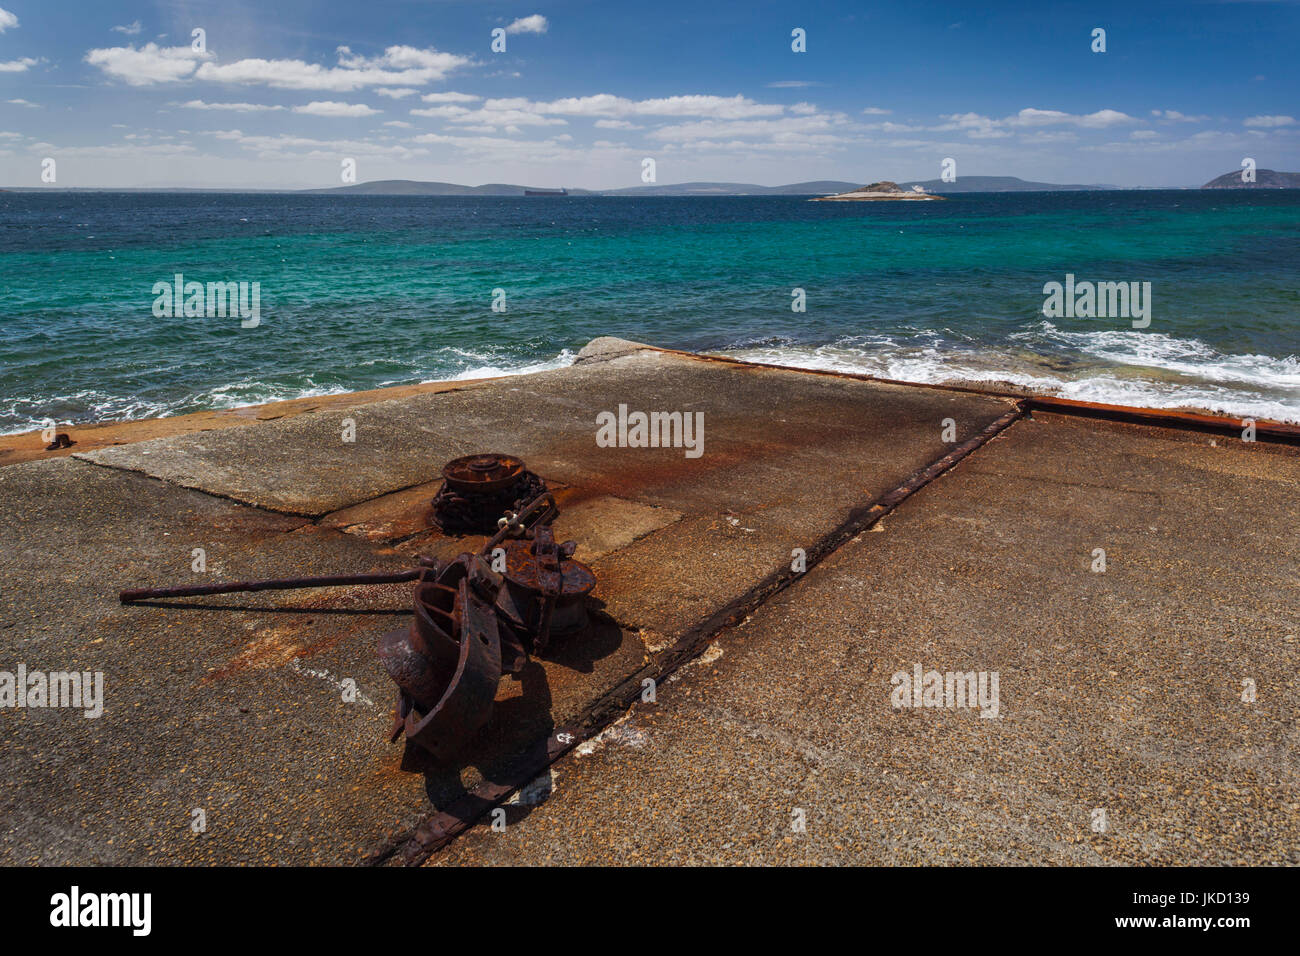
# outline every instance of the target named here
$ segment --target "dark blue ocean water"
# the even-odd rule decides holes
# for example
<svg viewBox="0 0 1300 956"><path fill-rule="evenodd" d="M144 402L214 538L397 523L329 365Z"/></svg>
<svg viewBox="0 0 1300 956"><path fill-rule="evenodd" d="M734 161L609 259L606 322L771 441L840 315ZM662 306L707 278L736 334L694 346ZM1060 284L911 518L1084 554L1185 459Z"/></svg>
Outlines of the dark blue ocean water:
<svg viewBox="0 0 1300 956"><path fill-rule="evenodd" d="M848 369L917 381L1005 381L1081 399L1198 408L1300 421L1300 191L1282 191L1147 191L975 194L932 203L813 203L797 197L635 198L420 198L262 194L0 193L0 433L34 428L51 418L63 422L143 417L434 379L523 371L566 364L589 339L603 334L795 365ZM1128 318L1045 318L1043 286L1069 273L1082 280L1151 282L1151 325L1139 331ZM193 281L260 283L260 325L244 329L238 317L157 316L155 286L178 273ZM806 312L791 311L794 288L805 290ZM491 310L496 289L504 290L505 312Z"/></svg>

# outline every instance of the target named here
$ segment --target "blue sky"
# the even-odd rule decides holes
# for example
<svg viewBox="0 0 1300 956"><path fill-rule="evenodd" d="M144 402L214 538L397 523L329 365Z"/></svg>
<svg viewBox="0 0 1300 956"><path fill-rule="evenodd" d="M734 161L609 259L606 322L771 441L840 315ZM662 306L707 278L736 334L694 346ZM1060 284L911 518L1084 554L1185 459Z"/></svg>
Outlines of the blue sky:
<svg viewBox="0 0 1300 956"><path fill-rule="evenodd" d="M640 184L643 157L655 158L658 183L721 179L772 184L819 179L854 180L937 178L944 157L956 159L957 175L1006 174L1053 182L1101 182L1125 185L1196 185L1254 158L1260 168L1300 170L1300 3L1259 1L1161 3L906 3L648 2L368 0L364 3L221 0L0 0L0 185L39 185L42 159L56 159L59 186L236 186L289 188L339 185L342 159L356 160L358 181L393 178L607 188ZM806 30L806 53L791 50L793 29ZM1094 28L1105 29L1106 52L1092 52ZM505 29L505 52L491 50L493 29ZM192 49L193 29L205 30L204 50Z"/></svg>

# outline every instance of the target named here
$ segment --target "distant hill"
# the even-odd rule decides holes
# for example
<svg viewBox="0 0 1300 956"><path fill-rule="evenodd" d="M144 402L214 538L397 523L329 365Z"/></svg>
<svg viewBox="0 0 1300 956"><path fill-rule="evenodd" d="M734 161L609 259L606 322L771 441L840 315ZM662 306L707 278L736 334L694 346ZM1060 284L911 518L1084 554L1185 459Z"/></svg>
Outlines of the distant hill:
<svg viewBox="0 0 1300 956"><path fill-rule="evenodd" d="M173 192L333 194L411 196L484 196L523 197L526 190L548 191L554 188L497 183L469 186L455 183L402 180L385 180L342 186L293 190L229 187L207 188L177 187L7 187L13 192ZM569 196L647 197L652 196L830 196L864 189L861 182L823 180L772 186L724 182L693 182L661 185L653 184L606 190L567 189ZM929 193L943 195L971 192L1052 191L1109 190L1124 188L1105 184L1055 184L1029 181L1007 176L962 176L953 184L935 179L900 183L902 190L909 191L919 184ZM1268 188L1300 187L1300 174L1259 170L1257 186ZM1201 188L1240 188L1239 173L1229 173Z"/></svg>
<svg viewBox="0 0 1300 956"><path fill-rule="evenodd" d="M1201 189L1221 189L1300 188L1300 173L1284 172L1262 169L1256 169L1255 183L1242 182L1242 171L1238 170L1224 174L1203 185Z"/></svg>
<svg viewBox="0 0 1300 956"><path fill-rule="evenodd" d="M647 185L600 191L569 188L568 195L645 196L771 195L814 195L836 193L855 188L859 184L836 181L816 181L772 187L752 184L698 182L666 185ZM523 196L526 189L537 189L541 187L506 184L487 184L479 186L467 186L453 183L388 180L336 187L301 190L306 193L335 193L369 195L444 196Z"/></svg>
<svg viewBox="0 0 1300 956"><path fill-rule="evenodd" d="M630 197L677 196L819 196L840 194L862 189L862 183L845 181L811 181L775 186L726 182L692 182L673 184L653 184L606 190L568 189L570 196L621 196ZM540 187L496 183L472 186L451 183L389 180L320 189L301 190L305 193L414 196L523 196L526 189L536 189ZM945 183L939 180L912 181L899 184L906 191L919 184L931 193L1087 190L1115 189L1120 187L1095 184L1053 184L1027 181L1011 176L962 176L954 183Z"/></svg>
<svg viewBox="0 0 1300 956"><path fill-rule="evenodd" d="M299 192L314 194L347 194L370 195L420 196L523 196L526 189L539 189L543 187L493 183L476 186L468 186L452 183L399 180L369 182L352 185L304 190ZM570 188L569 195L593 195L592 191Z"/></svg>
<svg viewBox="0 0 1300 956"><path fill-rule="evenodd" d="M909 189L920 184L927 192L942 194L965 192L1061 191L1109 190L1122 188L1117 186L1102 184L1056 184L1028 181L1012 176L958 176L956 182L948 183L938 179L905 182L898 184L904 189Z"/></svg>
<svg viewBox="0 0 1300 956"><path fill-rule="evenodd" d="M778 186L721 182L695 182L659 185L648 185L601 191L600 195L613 196L692 196L779 195L815 195L839 193L858 188L858 183L839 181L812 181Z"/></svg>

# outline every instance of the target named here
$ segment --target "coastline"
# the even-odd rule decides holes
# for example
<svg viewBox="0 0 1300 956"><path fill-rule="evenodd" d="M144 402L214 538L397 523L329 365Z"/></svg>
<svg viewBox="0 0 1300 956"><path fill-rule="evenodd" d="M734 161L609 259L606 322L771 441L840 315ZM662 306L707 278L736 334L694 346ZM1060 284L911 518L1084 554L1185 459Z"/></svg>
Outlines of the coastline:
<svg viewBox="0 0 1300 956"><path fill-rule="evenodd" d="M219 429L225 429L290 418L311 412L449 391L498 377L486 376L482 378L445 380L282 400L266 403L150 418L57 426L56 433L67 433L75 444L68 447L46 451L41 429L0 436L0 467L18 463L66 456L107 447Z"/></svg>
<svg viewBox="0 0 1300 956"><path fill-rule="evenodd" d="M0 466L67 456L115 446L292 418L315 411L327 411L427 394L442 393L507 376L485 376L481 378L442 380L282 400L265 403L158 417L57 426L56 432L69 434L73 445L48 451L40 429L0 436ZM1060 407L1102 408L1139 417L1204 424L1207 420L1229 426L1249 419L1200 406L1163 407L1083 401L1063 398L1055 389L1037 389L1010 381L955 378L945 382L917 382L837 369L822 369L741 359L717 352L696 352L640 345L647 350L750 367L779 369L927 389L947 390L1001 398L1037 399ZM1297 427L1293 422L1257 417L1258 426L1290 432Z"/></svg>

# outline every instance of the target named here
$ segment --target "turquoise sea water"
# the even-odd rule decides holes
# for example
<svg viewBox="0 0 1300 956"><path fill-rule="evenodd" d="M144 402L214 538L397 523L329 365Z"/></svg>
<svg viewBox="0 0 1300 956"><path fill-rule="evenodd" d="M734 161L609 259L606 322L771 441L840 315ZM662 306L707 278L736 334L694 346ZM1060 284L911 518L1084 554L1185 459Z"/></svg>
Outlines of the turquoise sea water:
<svg viewBox="0 0 1300 956"><path fill-rule="evenodd" d="M45 423L135 418L427 380L563 366L595 335L617 335L670 347L719 351L755 360L860 371L914 381L1005 381L1076 398L1163 407L1186 406L1300 422L1300 190L1248 192L1146 191L966 195L933 203L812 203L796 197L646 198L411 198L264 194L0 193L0 433L27 430ZM1043 285L1071 273L1081 280L1151 282L1150 328L1136 331L1128 319L1045 319ZM180 272L189 280L260 282L261 324L246 330L237 318L155 318L153 285ZM793 288L805 289L806 312L791 312ZM505 313L492 312L493 289L505 290Z"/></svg>

